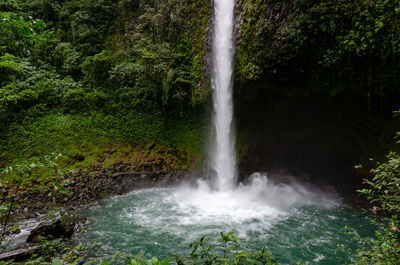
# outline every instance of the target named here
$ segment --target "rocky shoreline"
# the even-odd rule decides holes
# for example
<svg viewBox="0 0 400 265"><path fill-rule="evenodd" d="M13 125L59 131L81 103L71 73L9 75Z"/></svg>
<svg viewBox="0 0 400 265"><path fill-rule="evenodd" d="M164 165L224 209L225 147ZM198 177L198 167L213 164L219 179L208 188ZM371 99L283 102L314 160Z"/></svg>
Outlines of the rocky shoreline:
<svg viewBox="0 0 400 265"><path fill-rule="evenodd" d="M130 163L119 162L105 168L102 164L93 165L86 169L81 169L64 177L67 184L60 192L52 194L45 190L24 189L17 193L10 188L4 187L0 190L3 195L0 200L0 204L5 204L14 201L14 206L10 215L14 218L7 225L6 239L18 237L21 232L21 228L13 229L14 224L30 219L38 220L34 227L29 232L25 231L24 239L27 243L20 244L18 248L9 248L1 254L0 260L17 259L24 259L39 251L43 239L62 240L71 238L72 234L79 232L87 224L85 218L75 214L78 209L85 205L116 195L121 195L136 189L175 185L191 173L187 170L164 170L157 165L133 167Z"/></svg>
<svg viewBox="0 0 400 265"><path fill-rule="evenodd" d="M72 174L65 176L65 181L69 184L56 193L50 193L46 190L40 190L26 189L19 192L15 195L11 188L3 187L1 191L3 195L0 200L0 204L9 203L14 197L14 207L12 215L18 219L30 217L36 212L43 214L52 208L66 208L85 204L115 195L120 195L136 189L173 185L179 183L185 176L189 175L189 171L185 170L160 170L157 168L140 167L132 169L131 164L125 164L120 162L105 168L101 165L91 166L87 169L81 169Z"/></svg>

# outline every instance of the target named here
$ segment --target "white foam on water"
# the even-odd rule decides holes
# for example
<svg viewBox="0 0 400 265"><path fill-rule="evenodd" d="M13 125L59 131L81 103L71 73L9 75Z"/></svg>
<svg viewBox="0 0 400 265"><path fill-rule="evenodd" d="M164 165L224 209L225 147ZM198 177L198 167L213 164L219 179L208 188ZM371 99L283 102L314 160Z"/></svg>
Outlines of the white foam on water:
<svg viewBox="0 0 400 265"><path fill-rule="evenodd" d="M325 257L325 256L321 254L319 254L317 253L315 258L313 260L314 262L318 262L326 258Z"/></svg>
<svg viewBox="0 0 400 265"><path fill-rule="evenodd" d="M334 256L334 248L341 237L342 223L352 212L346 213L340 205L340 199L329 193L320 191L314 187L294 181L273 181L265 175L257 173L252 175L248 183L239 185L232 190L216 191L206 181L200 180L194 185L185 184L174 188L159 188L136 190L129 194L115 197L105 201L106 207L92 208L88 218L94 222L93 230L86 235L86 242L96 239L103 244L95 253L95 257L105 257L119 250L123 250L133 254L143 251L147 255L170 255L170 251L182 254L188 251L189 244L203 236L216 238L220 232L234 232L244 244L249 244L250 249L258 249L264 245L281 259L283 264L290 264L290 260L301 260L310 264L323 263ZM331 238L336 240L333 244ZM336 215L336 219L330 218Z"/></svg>
<svg viewBox="0 0 400 265"><path fill-rule="evenodd" d="M240 184L234 189L219 191L212 189L206 181L199 179L195 185L184 184L177 188L169 189L159 189L159 192L163 193L161 202L156 198L148 197L142 207L130 207L123 209L120 219L137 224L164 233L179 235L186 232L192 228L197 228L189 237L194 239L200 235L210 233L222 231L236 231L239 236L246 237L249 232L256 232L263 233L278 221L285 220L289 214L296 214L293 208L297 206L312 205L318 207L335 207L340 205L340 200L331 194L319 192L296 182L285 184L281 183L277 184L260 173L256 173L251 176L248 185ZM145 190L133 192L137 194L149 192Z"/></svg>
<svg viewBox="0 0 400 265"><path fill-rule="evenodd" d="M256 173L251 175L247 184L241 184L231 190L217 191L209 186L209 182L199 179L195 185L184 184L175 188L159 188L140 190L135 191L129 194L113 198L108 206L119 208L118 213L119 226L127 228L132 227L136 232L139 226L141 231L149 231L153 238L162 237L170 235L188 244L205 235L216 235L222 231L227 232L231 231L243 239L256 236L260 240L267 240L270 235L269 230L278 224L285 226L285 220L294 216L300 220L304 218L304 214L299 206L310 205L322 208L340 206L340 200L328 193L318 192L307 186L294 181L290 183L276 183L262 174ZM121 246L127 244L130 239L125 237L126 233L133 233L134 231L126 230L120 231L116 230L105 233L101 230L96 233L99 238L106 238L110 241L114 238L124 238L127 242L120 242ZM127 196L131 202L133 195L136 199L134 204L119 204ZM304 223L308 224L314 220L304 219L300 224ZM312 245L319 242L315 241L305 243Z"/></svg>
<svg viewBox="0 0 400 265"><path fill-rule="evenodd" d="M327 207L340 206L340 201L334 193L321 192L294 181L290 183L275 183L265 175L259 173L255 173L250 176L248 184L240 184L235 188L228 190L221 191L212 189L207 182L201 179L197 181L195 186L187 184L181 186L173 193L181 208L191 208L206 216L229 216L234 220L271 216L275 216L284 214L286 210L293 206L300 205L313 205Z"/></svg>

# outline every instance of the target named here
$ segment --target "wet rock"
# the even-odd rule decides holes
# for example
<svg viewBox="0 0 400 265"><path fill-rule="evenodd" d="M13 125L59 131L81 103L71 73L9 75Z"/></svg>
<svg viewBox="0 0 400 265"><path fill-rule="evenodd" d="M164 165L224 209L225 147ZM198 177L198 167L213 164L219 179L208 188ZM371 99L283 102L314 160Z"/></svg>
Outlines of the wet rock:
<svg viewBox="0 0 400 265"><path fill-rule="evenodd" d="M4 235L8 237L9 236L17 235L17 234L21 233L21 231L19 227L15 227L9 226L11 227L6 227L5 232L4 230Z"/></svg>
<svg viewBox="0 0 400 265"><path fill-rule="evenodd" d="M3 196L4 197L8 196L8 190L4 188L1 190L2 197Z"/></svg>
<svg viewBox="0 0 400 265"><path fill-rule="evenodd" d="M56 238L71 238L74 233L81 231L84 226L87 222L85 217L79 216L70 217L61 219L47 224L43 223L36 228L32 230L31 234L28 236L27 241L28 243L35 242L40 242L42 239L47 238L55 239Z"/></svg>
<svg viewBox="0 0 400 265"><path fill-rule="evenodd" d="M138 164L119 162L109 166L99 165L94 165L90 166L90 170L86 169L84 170L80 169L69 174L64 180L68 180L68 193L64 194L55 194L50 197L48 191L44 190L40 190L35 192L29 191L24 191L19 194L19 198L23 198L24 202L19 204L18 211L23 214L21 216L30 217L32 213L45 214L51 209L55 207L63 207L67 208L92 202L106 197L129 192L135 189L147 188L157 186L163 186L174 185L188 175L189 171L175 170L169 170L165 160L159 159L151 163L145 162ZM8 201L5 196L0 197L0 203ZM0 195L5 192L10 192L6 189L0 187Z"/></svg>

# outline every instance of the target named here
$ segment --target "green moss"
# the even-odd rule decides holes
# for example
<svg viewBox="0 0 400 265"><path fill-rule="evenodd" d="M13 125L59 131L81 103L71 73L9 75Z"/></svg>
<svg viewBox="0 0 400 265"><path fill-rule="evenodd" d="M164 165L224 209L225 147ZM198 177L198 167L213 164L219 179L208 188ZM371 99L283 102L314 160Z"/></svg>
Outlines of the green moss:
<svg viewBox="0 0 400 265"><path fill-rule="evenodd" d="M246 88L252 80L261 80L287 87L284 92L293 95L307 96L318 94L324 94L328 96L343 94L367 97L369 101L374 97L390 97L399 94L392 89L399 86L398 79L392 77L400 75L398 67L400 55L399 42L399 14L400 6L398 2L379 0L373 2L360 0L299 1L273 0L263 1L243 0L240 7L241 23L240 46L236 54L236 77L242 89Z"/></svg>
<svg viewBox="0 0 400 265"><path fill-rule="evenodd" d="M54 153L61 153L63 157L62 165L68 169L86 168L103 158L104 165L110 165L120 160L133 161L129 158L139 151L141 157L148 156L142 160L150 159L167 161L167 165L174 169L184 168L186 169L192 166L190 159L194 157L200 158L201 146L204 137L203 133L204 129L201 118L192 114L179 118L163 121L161 117L140 113L133 112L118 116L110 116L99 113L93 113L89 116L53 114L11 126L6 134L2 136L1 159L3 167L9 165L14 158L25 159L35 156L42 156ZM113 149L113 152L106 150Z"/></svg>

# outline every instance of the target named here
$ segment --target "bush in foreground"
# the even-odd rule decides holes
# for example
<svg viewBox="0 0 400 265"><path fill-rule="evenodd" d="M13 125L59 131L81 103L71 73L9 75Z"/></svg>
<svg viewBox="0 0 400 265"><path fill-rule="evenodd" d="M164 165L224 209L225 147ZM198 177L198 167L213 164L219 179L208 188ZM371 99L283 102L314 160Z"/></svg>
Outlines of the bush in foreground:
<svg viewBox="0 0 400 265"><path fill-rule="evenodd" d="M173 259L170 257L164 260L160 260L155 257L147 259L141 254L134 257L120 253L115 254L110 260L92 261L86 261L82 259L81 254L84 249L81 245L73 248L61 257L56 257L42 256L35 260L29 261L25 264L31 265L42 264L60 265L93 264L105 265L112 264L141 265L162 265L175 264L179 265L208 264L220 265L227 264L257 264L274 265L278 264L275 260L271 253L264 248L258 251L253 251L248 249L240 243L238 238L232 233L225 234L221 232L221 237L213 242L209 242L209 238L203 237L190 244L191 250L188 254L180 255L173 253ZM0 265L5 265L13 263L0 262Z"/></svg>
<svg viewBox="0 0 400 265"><path fill-rule="evenodd" d="M380 224L374 238L363 238L353 231L350 232L361 247L355 251L355 257L352 261L353 264L361 265L366 264L380 264L391 265L399 264L400 256L400 235L399 230L400 224L399 220L400 206L400 155L392 151L387 157L387 161L381 164L370 172L375 176L370 180L365 180L367 187L358 191L368 199L372 206L373 215L380 214Z"/></svg>

